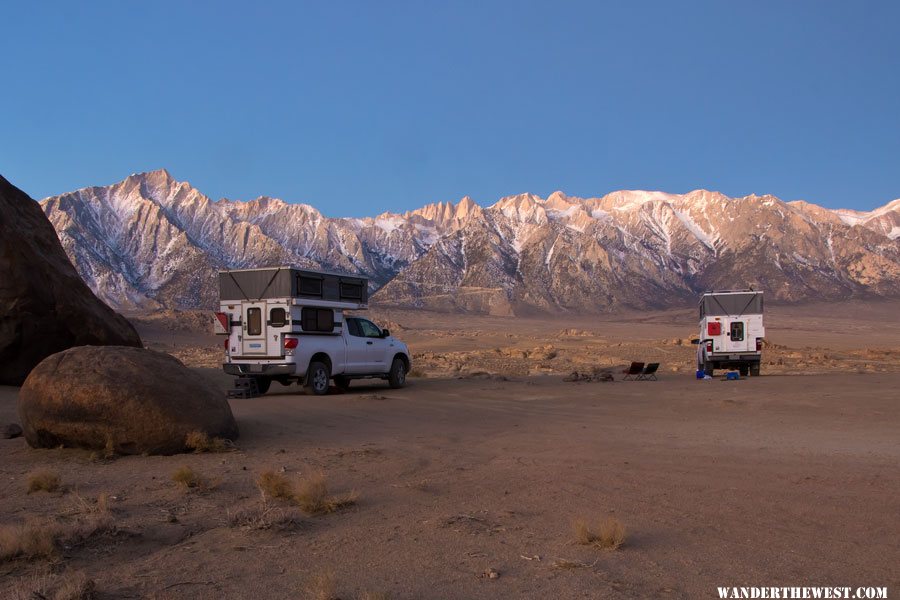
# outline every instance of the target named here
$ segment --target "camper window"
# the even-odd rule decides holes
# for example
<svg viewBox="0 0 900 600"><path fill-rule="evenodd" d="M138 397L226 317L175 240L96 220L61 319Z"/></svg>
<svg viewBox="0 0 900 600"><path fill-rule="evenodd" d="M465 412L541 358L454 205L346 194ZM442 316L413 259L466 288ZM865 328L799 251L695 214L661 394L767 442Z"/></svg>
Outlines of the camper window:
<svg viewBox="0 0 900 600"><path fill-rule="evenodd" d="M262 311L260 307L247 308L247 335L261 335L262 331Z"/></svg>
<svg viewBox="0 0 900 600"><path fill-rule="evenodd" d="M298 283L299 295L308 296L322 297L323 293L323 279L303 276L298 276Z"/></svg>
<svg viewBox="0 0 900 600"><path fill-rule="evenodd" d="M304 331L317 332L333 332L334 326L334 310L322 308L304 307L301 313L302 328Z"/></svg>
<svg viewBox="0 0 900 600"><path fill-rule="evenodd" d="M362 299L362 285L357 283L352 283L340 282L340 295L341 299L358 300Z"/></svg>
<svg viewBox="0 0 900 600"><path fill-rule="evenodd" d="M275 327L281 327L285 326L287 322L286 313L285 308L277 307L270 310L269 319L269 325Z"/></svg>
<svg viewBox="0 0 900 600"><path fill-rule="evenodd" d="M744 322L732 322L730 325L730 339L733 341L744 341Z"/></svg>

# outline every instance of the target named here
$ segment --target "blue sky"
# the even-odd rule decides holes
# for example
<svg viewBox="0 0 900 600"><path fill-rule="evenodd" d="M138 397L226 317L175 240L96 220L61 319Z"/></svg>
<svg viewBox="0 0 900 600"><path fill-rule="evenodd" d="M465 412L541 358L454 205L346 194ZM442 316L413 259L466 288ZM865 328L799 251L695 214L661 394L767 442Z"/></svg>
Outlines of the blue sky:
<svg viewBox="0 0 900 600"><path fill-rule="evenodd" d="M214 198L248 199L262 194L311 203L330 216L369 215L470 195L482 205L521 191L596 196L618 189L657 189L676 193L704 187L733 195L772 193L786 199L804 199L827 206L868 210L900 196L900 3L884 1L672 2L258 2L4 2L0 57L5 86L0 98L0 173L36 198L120 180L130 173L164 167Z"/></svg>

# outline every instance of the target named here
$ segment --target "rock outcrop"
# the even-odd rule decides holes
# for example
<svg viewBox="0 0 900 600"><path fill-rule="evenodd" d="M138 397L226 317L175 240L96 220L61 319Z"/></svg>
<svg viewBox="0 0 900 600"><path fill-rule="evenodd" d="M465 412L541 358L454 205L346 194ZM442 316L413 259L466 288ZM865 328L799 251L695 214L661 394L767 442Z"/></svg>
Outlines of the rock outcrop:
<svg viewBox="0 0 900 600"><path fill-rule="evenodd" d="M39 204L0 175L0 384L20 385L31 369L47 356L73 346L86 345L114 345L141 346L141 339L129 322L98 299L83 281L67 257L53 227L42 212Z"/></svg>
<svg viewBox="0 0 900 600"><path fill-rule="evenodd" d="M238 434L237 426L223 392L191 371L175 358L167 354L139 348L106 346L82 346L51 355L33 369L20 390L18 410L27 443L35 448L73 447L97 450L105 449L120 454L172 454L188 450L185 443L188 433L202 432L212 437L235 439Z"/></svg>

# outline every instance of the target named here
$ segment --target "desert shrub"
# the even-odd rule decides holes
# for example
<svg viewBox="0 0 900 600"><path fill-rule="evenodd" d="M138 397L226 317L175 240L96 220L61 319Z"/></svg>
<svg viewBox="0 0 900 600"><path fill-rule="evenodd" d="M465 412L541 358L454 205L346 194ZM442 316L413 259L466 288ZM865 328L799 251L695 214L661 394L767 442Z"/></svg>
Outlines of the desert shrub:
<svg viewBox="0 0 900 600"><path fill-rule="evenodd" d="M56 549L56 541L60 534L60 527L52 521L40 519L28 519L23 524L0 526L0 560L8 560L18 558L32 559L52 556Z"/></svg>
<svg viewBox="0 0 900 600"><path fill-rule="evenodd" d="M56 472L45 469L42 469L32 472L27 475L27 489L28 493L32 493L40 491L54 492L60 489L60 477Z"/></svg>
<svg viewBox="0 0 900 600"><path fill-rule="evenodd" d="M171 477L172 481L176 483L186 491L192 490L201 491L207 491L215 487L215 483L203 476L187 466L182 466L173 473Z"/></svg>
<svg viewBox="0 0 900 600"><path fill-rule="evenodd" d="M304 512L313 515L334 512L342 508L355 504L358 496L353 492L337 496L329 495L326 475L322 472L317 472L300 480L295 488L293 499Z"/></svg>
<svg viewBox="0 0 900 600"><path fill-rule="evenodd" d="M97 598L96 589L96 585L94 581L81 572L76 572L63 577L61 582L57 584L56 588L51 596L44 596L57 600L92 600Z"/></svg>
<svg viewBox="0 0 900 600"><path fill-rule="evenodd" d="M95 583L82 572L78 571L70 571L57 575L48 569L28 577L23 577L7 590L5 598L9 600L92 600L97 597Z"/></svg>
<svg viewBox="0 0 900 600"><path fill-rule="evenodd" d="M338 600L336 589L336 578L333 572L329 571L315 574L307 581L304 591L304 597L310 600Z"/></svg>
<svg viewBox="0 0 900 600"><path fill-rule="evenodd" d="M618 520L613 517L605 517L599 521L596 529L592 528L586 520L579 520L574 523L574 530L576 542L583 545L591 545L603 549L614 550L620 547L625 541L626 533L625 526Z"/></svg>
<svg viewBox="0 0 900 600"><path fill-rule="evenodd" d="M265 496L289 501L295 504L308 514L313 515L334 512L342 508L355 504L359 496L354 491L343 495L330 495L325 474L321 472L317 472L293 482L283 475L270 471L264 471L257 480L257 485Z"/></svg>
<svg viewBox="0 0 900 600"><path fill-rule="evenodd" d="M294 492L293 486L289 480L283 475L269 470L262 473L257 480L257 485L263 494L271 498L288 500L292 499Z"/></svg>
<svg viewBox="0 0 900 600"><path fill-rule="evenodd" d="M284 530L291 529L301 521L299 515L294 511L280 507L270 506L264 495L260 502L251 506L246 506L233 511L227 511L229 525L233 527L256 530Z"/></svg>
<svg viewBox="0 0 900 600"><path fill-rule="evenodd" d="M207 433L200 431L193 431L187 434L185 441L186 447L198 453L209 452L216 453L234 451L234 444L229 440L217 437L210 437Z"/></svg>

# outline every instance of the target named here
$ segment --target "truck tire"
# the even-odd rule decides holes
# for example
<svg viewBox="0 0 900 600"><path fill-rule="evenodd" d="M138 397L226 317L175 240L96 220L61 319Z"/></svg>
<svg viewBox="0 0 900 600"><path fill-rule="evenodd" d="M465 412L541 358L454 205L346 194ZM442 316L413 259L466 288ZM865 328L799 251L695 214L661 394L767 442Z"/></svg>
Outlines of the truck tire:
<svg viewBox="0 0 900 600"><path fill-rule="evenodd" d="M704 362L703 364L703 368L704 374L709 376L712 377L714 373L714 370L713 363L709 362Z"/></svg>
<svg viewBox="0 0 900 600"><path fill-rule="evenodd" d="M258 392L261 396L267 393L270 387L271 383L271 379L266 377L255 377L256 384Z"/></svg>
<svg viewBox="0 0 900 600"><path fill-rule="evenodd" d="M755 363L750 366L750 375L754 377L756 377L760 376L760 365L759 363Z"/></svg>
<svg viewBox="0 0 900 600"><path fill-rule="evenodd" d="M334 379L335 384L340 390L346 391L350 389L351 378L344 376L335 376Z"/></svg>
<svg viewBox="0 0 900 600"><path fill-rule="evenodd" d="M406 380L406 369L405 362L399 358L395 358L392 363L388 376L389 386L394 389L402 388L405 384Z"/></svg>
<svg viewBox="0 0 900 600"><path fill-rule="evenodd" d="M324 395L328 393L329 387L330 373L326 364L318 361L313 361L310 364L307 374L305 389L306 387L307 392L317 395Z"/></svg>
<svg viewBox="0 0 900 600"><path fill-rule="evenodd" d="M739 368L739 372L741 377L747 377L749 373L750 367L751 366L744 364L746 365L740 365Z"/></svg>

